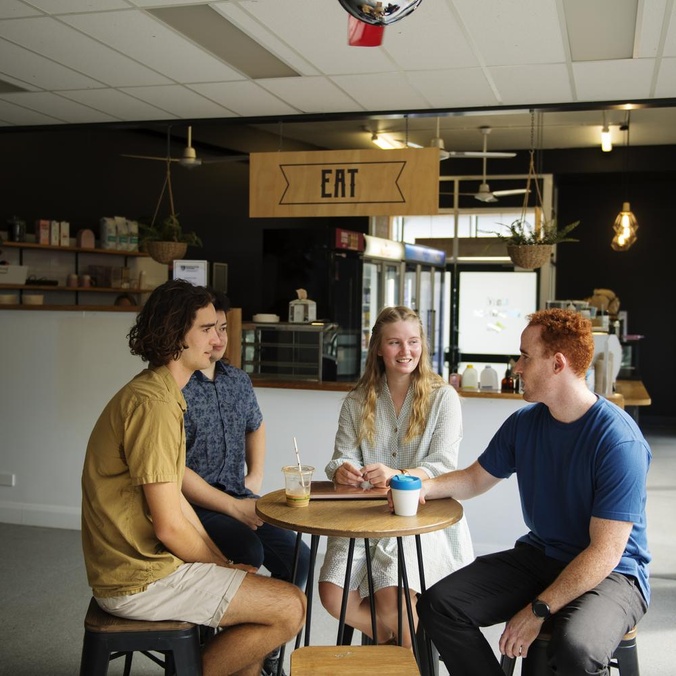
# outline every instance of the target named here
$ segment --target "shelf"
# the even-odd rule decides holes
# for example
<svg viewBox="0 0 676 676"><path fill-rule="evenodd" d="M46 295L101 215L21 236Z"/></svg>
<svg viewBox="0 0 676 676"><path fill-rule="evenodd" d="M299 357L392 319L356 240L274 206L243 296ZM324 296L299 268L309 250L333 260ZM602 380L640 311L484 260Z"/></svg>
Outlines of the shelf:
<svg viewBox="0 0 676 676"><path fill-rule="evenodd" d="M110 255L133 257L149 257L146 252L111 249L87 248L72 246L47 245L27 242L15 242L5 241L0 244L0 248L12 248L38 250L48 250L75 253L88 253Z"/></svg>
<svg viewBox="0 0 676 676"><path fill-rule="evenodd" d="M60 285L26 285L0 284L0 290L44 291L47 292L79 292L112 293L128 293L135 294L150 293L151 289L127 288L95 287L96 286L84 287L72 287Z"/></svg>
<svg viewBox="0 0 676 676"><path fill-rule="evenodd" d="M18 310L33 311L67 311L90 312L126 312L137 313L141 310L141 306L113 306L107 305L103 306L95 305L48 305L10 304L0 304L0 310L4 310L8 309L14 311Z"/></svg>

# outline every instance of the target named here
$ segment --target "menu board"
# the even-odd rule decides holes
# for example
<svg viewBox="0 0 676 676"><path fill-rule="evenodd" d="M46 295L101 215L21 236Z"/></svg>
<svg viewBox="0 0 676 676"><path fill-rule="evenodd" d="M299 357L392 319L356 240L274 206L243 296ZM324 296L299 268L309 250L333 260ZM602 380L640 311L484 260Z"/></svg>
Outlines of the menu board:
<svg viewBox="0 0 676 676"><path fill-rule="evenodd" d="M520 336L527 323L526 316L536 310L537 296L537 272L459 272L458 343L460 353L471 354L502 355L518 355L520 346Z"/></svg>

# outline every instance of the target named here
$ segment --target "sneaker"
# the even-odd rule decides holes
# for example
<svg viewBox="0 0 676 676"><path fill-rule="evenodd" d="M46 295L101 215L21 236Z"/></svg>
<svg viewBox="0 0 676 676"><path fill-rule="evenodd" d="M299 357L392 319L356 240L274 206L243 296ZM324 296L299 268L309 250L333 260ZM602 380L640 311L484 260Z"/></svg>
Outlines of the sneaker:
<svg viewBox="0 0 676 676"><path fill-rule="evenodd" d="M265 658L262 673L261 671L261 676L278 676L279 658L279 648L271 653ZM282 667L280 674L280 676L288 676Z"/></svg>

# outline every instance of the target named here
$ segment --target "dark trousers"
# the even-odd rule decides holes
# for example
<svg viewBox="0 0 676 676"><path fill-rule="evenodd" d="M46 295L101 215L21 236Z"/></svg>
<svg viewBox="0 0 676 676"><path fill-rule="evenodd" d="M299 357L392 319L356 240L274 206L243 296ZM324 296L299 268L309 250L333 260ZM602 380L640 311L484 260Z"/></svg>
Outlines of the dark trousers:
<svg viewBox="0 0 676 676"><path fill-rule="evenodd" d="M273 578L291 582L292 578L296 538L296 533L265 523L255 531L236 519L227 515L194 506L195 511L208 534L224 555L238 563L242 563L257 567L265 566ZM310 552L306 544L302 541L295 584L303 590L308 576Z"/></svg>
<svg viewBox="0 0 676 676"><path fill-rule="evenodd" d="M417 605L420 621L436 646L451 676L502 676L502 671L491 646L484 637L480 628L508 621L514 614L526 606L554 581L565 565L530 545L519 544L513 549L477 558L474 562L443 579L422 594ZM551 667L561 676L607 675L610 657L622 638L645 614L647 606L634 578L613 572L594 589L580 596L552 616L552 638L548 647L548 660Z"/></svg>

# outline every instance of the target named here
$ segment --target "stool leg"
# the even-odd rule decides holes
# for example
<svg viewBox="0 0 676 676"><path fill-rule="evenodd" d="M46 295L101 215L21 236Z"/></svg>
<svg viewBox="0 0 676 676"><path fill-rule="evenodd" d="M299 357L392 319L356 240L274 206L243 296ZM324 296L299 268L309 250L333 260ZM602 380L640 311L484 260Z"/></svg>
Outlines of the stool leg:
<svg viewBox="0 0 676 676"><path fill-rule="evenodd" d="M638 656L636 642L637 641L634 640L620 643L613 656L613 661L611 661L611 666L615 666L618 670L620 676L640 676L639 671Z"/></svg>
<svg viewBox="0 0 676 676"><path fill-rule="evenodd" d="M183 637L178 640L172 640L171 645L173 664L174 662L176 676L202 676L201 660L198 630L196 626L189 636Z"/></svg>
<svg viewBox="0 0 676 676"><path fill-rule="evenodd" d="M80 676L106 676L108 672L108 668L110 651L105 641L98 636L85 632L80 669Z"/></svg>
<svg viewBox="0 0 676 676"><path fill-rule="evenodd" d="M515 668L516 660L515 658L511 658L503 654L500 661L500 666L504 672L505 676L512 676Z"/></svg>

